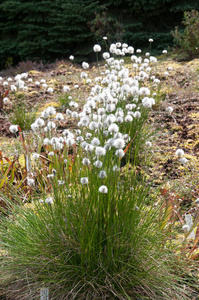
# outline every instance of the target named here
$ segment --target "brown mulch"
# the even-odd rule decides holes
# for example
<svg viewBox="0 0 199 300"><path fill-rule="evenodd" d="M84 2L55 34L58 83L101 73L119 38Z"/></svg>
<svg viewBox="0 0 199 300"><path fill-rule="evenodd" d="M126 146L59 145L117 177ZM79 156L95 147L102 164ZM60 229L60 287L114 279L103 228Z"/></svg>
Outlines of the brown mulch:
<svg viewBox="0 0 199 300"><path fill-rule="evenodd" d="M3 115L0 115L0 136L13 137L13 133L12 135L10 131L9 128L11 124L11 123L7 117Z"/></svg>

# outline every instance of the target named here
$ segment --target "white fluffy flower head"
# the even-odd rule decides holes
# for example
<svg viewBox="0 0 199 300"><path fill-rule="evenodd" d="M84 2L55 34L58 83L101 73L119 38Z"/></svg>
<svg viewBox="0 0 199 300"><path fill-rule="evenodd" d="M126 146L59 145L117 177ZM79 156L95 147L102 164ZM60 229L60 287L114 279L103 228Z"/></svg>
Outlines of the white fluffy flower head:
<svg viewBox="0 0 199 300"><path fill-rule="evenodd" d="M41 127L45 125L45 123L43 119L41 118L37 118L35 122L37 126Z"/></svg>
<svg viewBox="0 0 199 300"><path fill-rule="evenodd" d="M124 156L125 154L123 150L122 149L118 149L115 153L115 155L119 157L120 158Z"/></svg>
<svg viewBox="0 0 199 300"><path fill-rule="evenodd" d="M106 149L104 147L98 146L97 148L96 146L95 153L97 156L102 156L106 154Z"/></svg>
<svg viewBox="0 0 199 300"><path fill-rule="evenodd" d="M48 87L47 92L49 93L53 93L53 91L54 91L52 87Z"/></svg>
<svg viewBox="0 0 199 300"><path fill-rule="evenodd" d="M46 112L47 112L49 116L56 114L56 111L54 107L49 106L46 110Z"/></svg>
<svg viewBox="0 0 199 300"><path fill-rule="evenodd" d="M100 160L98 160L94 162L94 166L98 168L101 168L103 164Z"/></svg>
<svg viewBox="0 0 199 300"><path fill-rule="evenodd" d="M113 123L108 127L108 131L112 133L117 133L119 130L119 128L117 124Z"/></svg>
<svg viewBox="0 0 199 300"><path fill-rule="evenodd" d="M80 180L82 185L84 185L88 184L88 178L86 177L82 177L81 180Z"/></svg>
<svg viewBox="0 0 199 300"><path fill-rule="evenodd" d="M35 184L35 183L34 179L30 178L27 178L27 185L30 186L34 186Z"/></svg>
<svg viewBox="0 0 199 300"><path fill-rule="evenodd" d="M140 96L141 95L145 95L144 96L150 95L150 91L149 88L145 87L141 87L139 91Z"/></svg>
<svg viewBox="0 0 199 300"><path fill-rule="evenodd" d="M62 113L58 113L56 116L56 120L59 121L63 120L64 118L64 117Z"/></svg>
<svg viewBox="0 0 199 300"><path fill-rule="evenodd" d="M180 157L184 155L184 151L181 149L177 149L175 153L178 157Z"/></svg>
<svg viewBox="0 0 199 300"><path fill-rule="evenodd" d="M134 118L136 118L137 119L141 117L141 113L138 111L137 110L134 114Z"/></svg>
<svg viewBox="0 0 199 300"><path fill-rule="evenodd" d="M52 130L52 129L56 128L56 126L54 122L50 121L47 123L47 126L48 130Z"/></svg>
<svg viewBox="0 0 199 300"><path fill-rule="evenodd" d="M90 164L90 160L87 158L83 158L83 162L82 160L83 165L89 166L88 165Z"/></svg>
<svg viewBox="0 0 199 300"><path fill-rule="evenodd" d="M133 54L134 52L134 48L131 46L130 45L127 49L129 54Z"/></svg>
<svg viewBox="0 0 199 300"><path fill-rule="evenodd" d="M89 68L89 64L85 62L82 63L82 68L84 69L88 69Z"/></svg>
<svg viewBox="0 0 199 300"><path fill-rule="evenodd" d="M147 142L145 143L147 147L151 147L152 145L153 144L149 141L145 141Z"/></svg>
<svg viewBox="0 0 199 300"><path fill-rule="evenodd" d="M167 111L170 115L173 111L173 107L170 106L166 108L166 113Z"/></svg>
<svg viewBox="0 0 199 300"><path fill-rule="evenodd" d="M96 45L95 44L93 48L94 52L100 52L101 50L101 46L97 44Z"/></svg>
<svg viewBox="0 0 199 300"><path fill-rule="evenodd" d="M123 149L125 147L125 143L124 139L120 138L117 138L114 142L114 144L113 144L115 148L119 149Z"/></svg>
<svg viewBox="0 0 199 300"><path fill-rule="evenodd" d="M45 203L49 204L50 205L54 204L53 203L53 198L52 197L48 197L45 199Z"/></svg>
<svg viewBox="0 0 199 300"><path fill-rule="evenodd" d="M18 130L18 125L11 125L9 128L10 132L12 133L16 133Z"/></svg>
<svg viewBox="0 0 199 300"><path fill-rule="evenodd" d="M107 193L108 192L108 188L104 185L102 185L101 187L100 185L99 192L102 193Z"/></svg>
<svg viewBox="0 0 199 300"><path fill-rule="evenodd" d="M105 52L103 53L103 57L106 61L106 59L110 58L110 53L109 52Z"/></svg>
<svg viewBox="0 0 199 300"><path fill-rule="evenodd" d="M63 92L69 92L70 91L70 87L66 85L64 85L63 88Z"/></svg>
<svg viewBox="0 0 199 300"><path fill-rule="evenodd" d="M107 176L105 171L103 169L101 172L100 170L99 177L99 178L103 179Z"/></svg>

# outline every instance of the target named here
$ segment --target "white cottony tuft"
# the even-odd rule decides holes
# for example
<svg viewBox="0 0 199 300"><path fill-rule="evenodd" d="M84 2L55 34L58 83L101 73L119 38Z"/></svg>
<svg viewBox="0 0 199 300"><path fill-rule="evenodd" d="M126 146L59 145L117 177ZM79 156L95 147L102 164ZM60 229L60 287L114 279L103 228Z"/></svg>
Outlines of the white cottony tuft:
<svg viewBox="0 0 199 300"><path fill-rule="evenodd" d="M52 87L48 87L47 92L49 93L53 93L53 91L54 91Z"/></svg>
<svg viewBox="0 0 199 300"><path fill-rule="evenodd" d="M106 149L103 147L98 146L97 148L96 146L95 153L97 156L102 156L106 154Z"/></svg>
<svg viewBox="0 0 199 300"><path fill-rule="evenodd" d="M70 91L70 87L65 85L63 87L63 92L69 92Z"/></svg>
<svg viewBox="0 0 199 300"><path fill-rule="evenodd" d="M107 193L108 192L108 188L104 185L102 185L101 187L100 185L99 192L102 193Z"/></svg>
<svg viewBox="0 0 199 300"><path fill-rule="evenodd" d="M125 143L124 139L120 138L119 138L115 140L113 144L115 148L119 149L123 149L125 147Z"/></svg>
<svg viewBox="0 0 199 300"><path fill-rule="evenodd" d="M89 64L85 62L83 62L82 65L83 69L88 69L89 68Z"/></svg>
<svg viewBox="0 0 199 300"><path fill-rule="evenodd" d="M52 197L48 197L45 199L45 203L49 204L50 205L54 204L53 203L53 198Z"/></svg>
<svg viewBox="0 0 199 300"><path fill-rule="evenodd" d="M184 155L184 151L181 149L177 149L175 153L178 157L180 157Z"/></svg>
<svg viewBox="0 0 199 300"><path fill-rule="evenodd" d="M166 113L167 111L170 115L173 111L173 107L170 106L166 108Z"/></svg>
<svg viewBox="0 0 199 300"><path fill-rule="evenodd" d="M84 185L88 184L88 178L86 177L82 177L81 180L80 180L82 185Z"/></svg>
<svg viewBox="0 0 199 300"><path fill-rule="evenodd" d="M9 128L9 129L11 133L15 133L18 132L18 125L11 125Z"/></svg>
<svg viewBox="0 0 199 300"><path fill-rule="evenodd" d="M100 52L101 50L101 46L97 44L96 45L95 44L93 48L94 52Z"/></svg>
<svg viewBox="0 0 199 300"><path fill-rule="evenodd" d="M99 177L99 178L103 179L107 176L105 171L103 169L101 172L100 170Z"/></svg>

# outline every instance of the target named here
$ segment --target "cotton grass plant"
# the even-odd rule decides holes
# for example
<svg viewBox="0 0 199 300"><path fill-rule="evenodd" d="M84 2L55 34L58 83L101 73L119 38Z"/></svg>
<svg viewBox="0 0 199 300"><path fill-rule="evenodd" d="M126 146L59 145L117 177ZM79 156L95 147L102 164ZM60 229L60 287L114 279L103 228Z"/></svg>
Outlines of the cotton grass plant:
<svg viewBox="0 0 199 300"><path fill-rule="evenodd" d="M41 287L49 287L51 299L139 299L172 299L190 299L191 291L194 281L185 281L191 268L191 263L187 264L184 258L180 258L167 244L170 238L166 227L162 231L160 225L163 221L159 206L148 205L150 187L142 176L138 178L136 170L140 155L149 137L146 125L149 112L155 103L152 90L147 87L149 76L146 71L147 63L139 60L140 73L132 78L122 59L118 60L111 57L106 59L107 66L105 74L97 84L91 88L90 95L81 112L77 111L77 106L75 101L65 113L75 121L78 127L74 130L66 129L61 133L57 131L57 126L62 117L56 113L55 108L49 108L42 112L41 119L37 118L32 127L37 143L37 151L32 154L32 168L28 175L32 193L31 204L24 205L18 197L17 204L11 203L2 195L10 208L2 218L0 227L1 237L1 248L5 251L2 260L0 278L7 287L8 294L13 295L14 299L37 299ZM88 70L89 64L83 63L83 68ZM118 49L112 46L111 53ZM129 47L130 55L133 51L133 47Z"/></svg>

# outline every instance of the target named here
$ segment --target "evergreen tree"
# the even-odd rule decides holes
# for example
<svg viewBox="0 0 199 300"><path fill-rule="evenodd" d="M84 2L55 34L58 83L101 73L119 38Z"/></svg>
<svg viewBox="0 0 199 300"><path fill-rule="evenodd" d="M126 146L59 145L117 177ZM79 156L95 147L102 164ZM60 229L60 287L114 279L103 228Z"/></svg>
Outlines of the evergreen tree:
<svg viewBox="0 0 199 300"><path fill-rule="evenodd" d="M51 60L57 58L66 58L71 54L87 54L91 51L92 39L92 35L87 25L89 20L94 14L98 2L90 0L79 1L77 0L43 0L39 1L23 0L6 0L0 6L0 10L2 13L0 19L0 36L1 40L0 45L0 54L2 58L1 64L3 65L8 57L13 57L15 62L21 60L34 59L41 59L45 61ZM82 49L82 53L80 53L79 49Z"/></svg>

